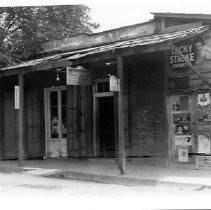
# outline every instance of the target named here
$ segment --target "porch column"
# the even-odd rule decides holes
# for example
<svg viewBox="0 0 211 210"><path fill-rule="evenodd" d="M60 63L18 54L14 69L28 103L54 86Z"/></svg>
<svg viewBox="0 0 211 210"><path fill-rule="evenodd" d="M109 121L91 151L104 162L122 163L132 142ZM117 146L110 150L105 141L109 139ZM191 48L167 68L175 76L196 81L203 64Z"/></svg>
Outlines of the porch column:
<svg viewBox="0 0 211 210"><path fill-rule="evenodd" d="M120 81L120 89L118 93L118 128L119 154L119 168L121 175L125 174L126 164L125 144L124 125L124 86L123 79L124 75L123 70L123 60L122 56L118 54L117 57L117 71L118 77Z"/></svg>
<svg viewBox="0 0 211 210"><path fill-rule="evenodd" d="M23 89L24 83L23 73L20 69L19 72L19 104L18 121L18 165L19 167L23 166L23 146L24 128L24 87Z"/></svg>

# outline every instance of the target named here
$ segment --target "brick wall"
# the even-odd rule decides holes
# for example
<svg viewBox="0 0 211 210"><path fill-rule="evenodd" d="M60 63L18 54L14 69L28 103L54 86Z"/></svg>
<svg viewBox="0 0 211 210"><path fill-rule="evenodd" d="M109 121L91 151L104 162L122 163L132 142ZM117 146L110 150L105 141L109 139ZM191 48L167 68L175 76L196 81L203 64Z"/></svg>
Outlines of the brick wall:
<svg viewBox="0 0 211 210"><path fill-rule="evenodd" d="M165 145L167 144L167 140L165 138L164 103L164 77L162 61L162 56L151 54L149 54L140 60L133 63L133 67L130 71L129 76L129 102L130 112L129 116L130 134L132 150L132 156L157 155L161 155L165 154Z"/></svg>

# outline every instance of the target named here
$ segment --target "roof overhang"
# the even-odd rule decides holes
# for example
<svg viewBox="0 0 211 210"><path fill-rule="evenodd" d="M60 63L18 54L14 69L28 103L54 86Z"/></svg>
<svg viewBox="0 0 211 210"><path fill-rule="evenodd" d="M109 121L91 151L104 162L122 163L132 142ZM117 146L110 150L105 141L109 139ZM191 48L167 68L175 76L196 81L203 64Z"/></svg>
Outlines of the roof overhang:
<svg viewBox="0 0 211 210"><path fill-rule="evenodd" d="M33 60L21 63L17 65L4 68L0 70L0 76L3 76L12 74L16 74L20 69L24 69L26 71L31 71L46 70L48 69L69 66L76 63L79 64L82 62L91 62L97 60L104 60L107 58L115 58L117 53L121 54L122 56L133 55L140 53L152 52L166 50L170 49L168 43L175 43L182 40L201 34L209 30L209 26L202 26L196 28L180 31L170 33L158 34L136 38L125 41L121 41L110 44L100 46L81 50L77 50L45 57L40 59Z"/></svg>
<svg viewBox="0 0 211 210"><path fill-rule="evenodd" d="M180 13L160 13L152 12L150 13L154 15L154 17L172 18L189 19L196 19L205 20L209 20L211 19L211 15L209 14L196 14Z"/></svg>

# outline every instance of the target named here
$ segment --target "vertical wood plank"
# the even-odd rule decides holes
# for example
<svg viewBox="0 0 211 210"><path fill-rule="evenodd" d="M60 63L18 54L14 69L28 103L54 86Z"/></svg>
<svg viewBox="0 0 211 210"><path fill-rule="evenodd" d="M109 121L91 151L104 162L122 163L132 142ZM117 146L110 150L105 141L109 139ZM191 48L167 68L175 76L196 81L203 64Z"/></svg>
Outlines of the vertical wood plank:
<svg viewBox="0 0 211 210"><path fill-rule="evenodd" d="M1 157L2 159L5 155L5 151L4 147L5 149L4 142L4 97L3 92L0 92L0 121L3 123L0 123L0 137L1 153Z"/></svg>
<svg viewBox="0 0 211 210"><path fill-rule="evenodd" d="M125 143L126 157L131 155L131 148L130 150L131 146L129 136L129 107L128 100L129 102L128 87L128 71L126 72L124 72L124 100L123 98L124 102L124 127L125 139Z"/></svg>
<svg viewBox="0 0 211 210"><path fill-rule="evenodd" d="M118 53L117 58L117 71L118 77L120 80L120 90L118 93L118 116L119 134L119 168L120 172L122 175L125 174L126 164L125 144L125 140L124 125L124 82L123 63L123 58Z"/></svg>

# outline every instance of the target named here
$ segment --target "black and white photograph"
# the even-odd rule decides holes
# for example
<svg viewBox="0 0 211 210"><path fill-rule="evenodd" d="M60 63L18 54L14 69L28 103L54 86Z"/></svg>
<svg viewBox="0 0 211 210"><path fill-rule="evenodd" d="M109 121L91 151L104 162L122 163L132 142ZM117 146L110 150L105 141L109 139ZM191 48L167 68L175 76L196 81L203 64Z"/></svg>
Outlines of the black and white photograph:
<svg viewBox="0 0 211 210"><path fill-rule="evenodd" d="M17 0L0 2L0 191L1 209L29 210L48 209L99 210L180 209L209 209L211 193L211 130L210 103L211 81L211 2L207 0L168 1L164 0L118 0L114 1L80 0L60 0L32 1Z"/></svg>

